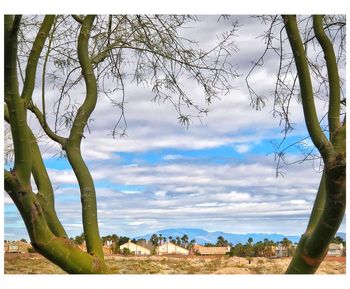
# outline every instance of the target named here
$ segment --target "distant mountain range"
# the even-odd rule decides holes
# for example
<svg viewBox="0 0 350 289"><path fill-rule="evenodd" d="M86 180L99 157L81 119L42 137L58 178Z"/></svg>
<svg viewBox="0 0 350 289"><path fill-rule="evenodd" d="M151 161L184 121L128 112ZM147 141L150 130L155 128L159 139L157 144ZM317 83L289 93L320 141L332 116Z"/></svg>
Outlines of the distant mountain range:
<svg viewBox="0 0 350 289"><path fill-rule="evenodd" d="M190 240L195 239L198 244L212 243L216 243L218 237L221 236L233 244L237 244L240 243L245 244L250 237L252 238L254 243L267 239L271 240L275 242L282 241L283 238L287 238L294 243L299 241L300 236L290 235L277 234L255 233L242 234L228 233L223 232L219 231L211 232L201 229L193 228L169 228L171 229L166 229L155 232L157 235L162 234L163 237L167 237L171 236L175 239L177 236L181 237L185 234L187 234ZM135 239L143 238L149 240L153 233L135 237ZM336 234L345 240L346 238L346 233L340 232Z"/></svg>

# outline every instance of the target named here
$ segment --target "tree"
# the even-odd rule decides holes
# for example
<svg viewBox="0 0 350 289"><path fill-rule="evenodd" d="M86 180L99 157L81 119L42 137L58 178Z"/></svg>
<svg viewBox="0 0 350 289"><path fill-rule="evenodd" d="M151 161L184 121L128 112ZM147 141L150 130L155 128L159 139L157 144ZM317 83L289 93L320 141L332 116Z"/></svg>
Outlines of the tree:
<svg viewBox="0 0 350 289"><path fill-rule="evenodd" d="M289 248L292 244L292 243L288 238L284 237L281 242L282 246L286 248Z"/></svg>
<svg viewBox="0 0 350 289"><path fill-rule="evenodd" d="M159 233L159 239L158 237L159 241L158 245L162 245L164 238L161 233L160 235Z"/></svg>
<svg viewBox="0 0 350 289"><path fill-rule="evenodd" d="M251 237L249 237L247 241L247 245L246 243L245 248L247 257L251 258L252 257L254 256L255 252L254 253L254 248L252 244L253 242L253 238ZM249 264L251 263L251 259L249 259Z"/></svg>
<svg viewBox="0 0 350 289"><path fill-rule="evenodd" d="M85 237L84 233L82 233L74 238L74 242L79 245L83 244L85 241Z"/></svg>
<svg viewBox="0 0 350 289"><path fill-rule="evenodd" d="M151 238L150 239L151 244L155 247L156 246L158 245L159 239L158 235L156 234L152 234Z"/></svg>
<svg viewBox="0 0 350 289"><path fill-rule="evenodd" d="M186 248L188 244L188 241L189 239L187 234L185 234L181 237L181 241L184 248Z"/></svg>
<svg viewBox="0 0 350 289"><path fill-rule="evenodd" d="M41 254L68 273L104 273L108 271L104 261L101 238L99 234L95 187L93 179L82 155L81 146L98 99L98 94L104 93L110 98L113 106L121 108L121 114L112 130L112 135L125 135L126 123L123 105L126 97L124 87L126 74L123 70L125 63L131 64L127 57L132 56L135 61L133 78L137 83L150 84L156 100L171 102L179 115L179 122L188 126L192 108L200 116L208 112L190 100L180 80L195 79L202 88L208 103L215 97L230 90L230 86L226 79L237 75L226 60L234 47L231 39L235 29L222 35L217 45L208 51L204 51L189 39L180 36L177 29L192 21L196 21L195 17L176 15L152 16L148 15L68 16L19 16L5 15L4 26L5 61L4 110L5 119L11 129L14 156L13 169L5 169L5 189L15 204L23 219L33 247ZM82 220L87 252L80 250L68 237L56 213L53 187L43 160L43 155L32 128L27 119L30 112L34 115L46 136L61 147L62 153L68 160L73 170L80 189L82 209ZM50 123L45 103L48 78L56 90L57 96L54 108L55 121ZM74 89L79 85L85 86L85 94L82 101L74 100ZM103 86L106 78L113 78L118 86L112 90ZM41 81L40 97L33 95L39 78ZM120 100L113 99L111 94L117 94L121 91ZM32 177L39 192L33 192ZM124 127L119 131L120 123L124 123ZM37 104L39 98L41 105Z"/></svg>
<svg viewBox="0 0 350 289"><path fill-rule="evenodd" d="M111 236L112 244L112 250L113 254L114 254L118 253L120 249L119 248L118 244L119 242L119 238L116 234L112 234Z"/></svg>
<svg viewBox="0 0 350 289"><path fill-rule="evenodd" d="M130 240L130 238L125 236L120 236L118 242L118 246L120 246L126 243Z"/></svg>
<svg viewBox="0 0 350 289"><path fill-rule="evenodd" d="M281 242L282 247L285 249L287 256L290 256L290 247L292 244L292 242L287 238L285 236Z"/></svg>
<svg viewBox="0 0 350 289"><path fill-rule="evenodd" d="M263 253L265 257L270 257L272 256L274 252L274 248L276 244L271 240L268 240L266 237L263 242Z"/></svg>
<svg viewBox="0 0 350 289"><path fill-rule="evenodd" d="M292 260L286 272L290 274L297 273L314 274L327 253L328 246L338 229L344 216L346 202L345 198L346 192L346 121L345 112L346 98L341 99L342 89L344 81L339 74L340 68L345 66L345 43L346 35L345 31L346 23L344 15L327 16L315 15L309 18L297 17L293 15L262 17L263 22L269 22L270 26L265 36L266 48L262 56L254 65L247 77L248 90L256 107L260 108L264 103L265 98L255 92L249 83L249 77L253 70L263 64L263 60L268 51L273 51L279 59L279 66L274 94L274 116L280 117L285 126L284 130L285 136L293 129L290 120L290 104L293 97L300 98L304 115L305 122L310 139L318 153L314 153L314 148L304 153L304 157L301 161L313 160L319 157L322 161L322 175L313 208L306 231L302 236ZM318 118L315 103L315 97L328 99L328 120L328 137ZM286 149L280 149L281 145L278 145L276 153L277 165L276 175L279 175L281 165L286 165L285 154ZM292 53L292 58L283 44L287 41ZM287 39L283 38L286 31ZM278 28L279 34L274 33Z"/></svg>
<svg viewBox="0 0 350 289"><path fill-rule="evenodd" d="M232 256L245 257L246 255L245 248L244 250L244 245L243 245L240 243L237 244L233 247L230 249L230 254L228 255Z"/></svg>
<svg viewBox="0 0 350 289"><path fill-rule="evenodd" d="M264 256L264 250L265 246L264 246L263 242L259 241L260 242L255 243L253 247L254 252L254 256L259 257Z"/></svg>
<svg viewBox="0 0 350 289"><path fill-rule="evenodd" d="M223 247L228 246L228 241L223 238L225 237L219 236L217 239L216 246Z"/></svg>
<svg viewBox="0 0 350 289"><path fill-rule="evenodd" d="M313 27L315 36L322 49L326 63L326 67L328 76L329 96L328 118L329 132L328 138L320 127L316 112L314 101L314 94L310 74L308 61L298 27L296 16L283 16L289 41L293 54L298 75L302 103L306 125L312 141L321 155L324 165L323 173L317 195L307 228L300 241L292 261L287 269L287 273L315 273L327 253L328 246L338 229L345 213L346 193L346 127L345 116L342 122L340 116L341 111L340 84L338 68L333 46L325 31L323 24L323 15L313 15Z"/></svg>
<svg viewBox="0 0 350 289"><path fill-rule="evenodd" d="M146 239L142 238L138 239L136 243L140 245L145 247L147 243Z"/></svg>
<svg viewBox="0 0 350 289"><path fill-rule="evenodd" d="M188 249L191 250L192 250L195 244L196 244L196 240L195 239L191 239L188 245Z"/></svg>
<svg viewBox="0 0 350 289"><path fill-rule="evenodd" d="M337 236L333 238L331 242L334 243L338 244L343 243L341 244L345 245L345 240L341 237L339 236Z"/></svg>
<svg viewBox="0 0 350 289"><path fill-rule="evenodd" d="M176 236L176 245L180 246L181 244L181 238L178 236Z"/></svg>

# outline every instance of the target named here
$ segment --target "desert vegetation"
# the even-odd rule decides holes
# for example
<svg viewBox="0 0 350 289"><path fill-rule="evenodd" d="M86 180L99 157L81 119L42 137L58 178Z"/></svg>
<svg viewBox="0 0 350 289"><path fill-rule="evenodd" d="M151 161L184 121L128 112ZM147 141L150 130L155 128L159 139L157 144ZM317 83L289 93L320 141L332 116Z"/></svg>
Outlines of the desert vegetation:
<svg viewBox="0 0 350 289"><path fill-rule="evenodd" d="M112 274L283 274L292 258L275 258L271 259L263 257L253 257L251 264L245 257L211 256L150 256L146 257L134 256L111 255L106 257L106 263ZM66 274L64 271L37 253L32 254L6 254L4 263L5 267L5 274ZM315 274L346 274L345 257L328 258L327 257Z"/></svg>

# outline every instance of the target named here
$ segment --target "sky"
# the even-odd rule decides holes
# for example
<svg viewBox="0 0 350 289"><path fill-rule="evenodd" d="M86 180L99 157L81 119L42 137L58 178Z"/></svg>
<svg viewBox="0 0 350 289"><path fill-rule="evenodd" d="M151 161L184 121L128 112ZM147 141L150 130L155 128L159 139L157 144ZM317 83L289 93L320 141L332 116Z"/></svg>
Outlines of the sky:
<svg viewBox="0 0 350 289"><path fill-rule="evenodd" d="M102 236L109 234L126 235L132 237L154 232L161 229L183 227L235 233L279 233L291 235L301 235L306 228L321 175L318 162L308 162L298 163L282 168L283 174L276 177L276 163L274 159L274 144L281 142L283 136L281 122L272 116L273 93L275 78L278 67L278 59L271 54L267 55L264 65L252 76L251 83L256 90L267 95L266 108L257 111L250 106L250 98L245 82L245 77L252 65L260 56L264 48L264 41L257 37L267 29L258 20L244 16L233 16L218 22L216 16L202 16L197 23L192 25L182 32L200 41L201 47L209 47L216 41L216 36L229 28L231 22L237 20L239 24L234 38L237 50L230 58L241 76L231 81L234 88L230 93L214 100L210 106L208 115L199 120L194 118L188 128L179 124L177 113L169 103L152 102L153 95L150 88L127 81L125 110L128 127L126 138L111 138L110 132L120 114L104 95L100 96L90 124L90 134L86 133L82 146L82 153L95 181L100 232ZM79 190L75 176L66 159L56 157L60 147L44 140L41 145L49 175L54 186L57 213L69 236L76 236L82 232L81 209ZM28 238L23 222L15 206L5 192L4 223L4 239ZM301 104L294 100L290 104L290 116L294 129L285 141L285 147L307 136ZM200 102L203 98L202 89L188 79L184 84L192 99ZM289 148L286 157L292 162L302 158L296 146ZM52 104L57 91L47 88L48 107ZM319 117L325 114L325 102L317 100ZM78 88L75 94L80 102L83 89ZM30 126L39 127L33 117L29 117ZM310 140L306 140L303 146L312 147ZM345 219L339 230L345 232ZM34 93L37 101L40 84ZM48 121L52 124L54 119L50 115Z"/></svg>

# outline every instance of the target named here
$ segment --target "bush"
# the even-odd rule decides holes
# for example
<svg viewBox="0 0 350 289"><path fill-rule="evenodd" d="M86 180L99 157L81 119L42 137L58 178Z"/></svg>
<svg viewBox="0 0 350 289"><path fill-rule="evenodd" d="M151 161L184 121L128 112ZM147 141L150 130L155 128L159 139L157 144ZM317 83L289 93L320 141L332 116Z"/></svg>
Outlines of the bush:
<svg viewBox="0 0 350 289"><path fill-rule="evenodd" d="M36 250L34 248L30 247L26 250L28 250L28 253L36 253Z"/></svg>
<svg viewBox="0 0 350 289"><path fill-rule="evenodd" d="M119 247L120 246L115 246L111 248L113 249L112 250L113 254L117 254L121 253L121 251Z"/></svg>
<svg viewBox="0 0 350 289"><path fill-rule="evenodd" d="M131 255L132 254L130 250L127 248L123 248L122 253L121 251L122 255L128 256L126 255Z"/></svg>

